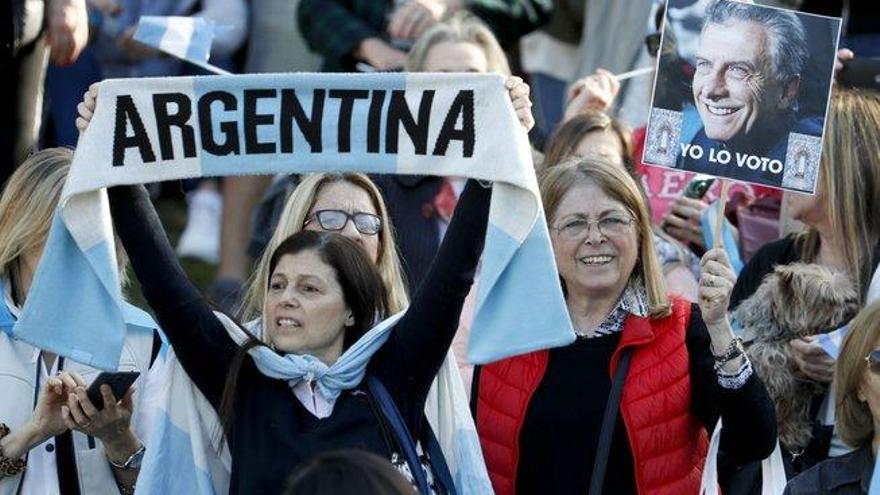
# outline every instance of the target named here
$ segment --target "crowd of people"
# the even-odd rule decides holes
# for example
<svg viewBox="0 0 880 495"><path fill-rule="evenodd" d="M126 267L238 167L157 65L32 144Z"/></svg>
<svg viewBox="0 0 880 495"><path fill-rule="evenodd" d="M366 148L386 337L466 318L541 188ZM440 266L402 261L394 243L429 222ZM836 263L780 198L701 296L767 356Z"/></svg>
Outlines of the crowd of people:
<svg viewBox="0 0 880 495"><path fill-rule="evenodd" d="M657 63L666 4L660 1L566 0L11 0L1 10L0 78L14 105L0 119L0 329L0 494L144 494L190 446L155 432L160 401L188 399L207 412L195 421L216 434L205 451L210 479L176 492L263 494L634 494L767 494L770 477L789 494L868 494L880 443L880 84L847 76L848 63L880 56L880 25L856 3L803 0L756 2L845 18L825 123L821 160L814 194L783 191L761 184L731 183L729 189L693 173L644 164L651 77L618 78L620 73ZM145 306L125 305L126 334L118 370L133 377L127 389L110 382L91 388L100 371L69 356L19 340L14 332L38 271L75 153L76 139L93 123L103 79L203 75L205 69L168 56L133 39L142 15L203 17L218 23L210 62L234 73L283 72L495 73L503 77L509 103L529 141L555 266L575 341L474 367L465 356L480 282L480 262L489 225L493 183L468 178L335 172L194 179L163 188L153 184L110 187L107 192L116 237L118 278ZM704 0L710 12L695 42L702 48L696 62L676 69L690 77L686 94L705 124L693 139L736 149L742 135L760 134L775 155L797 121L799 76L810 56L785 14L776 14L774 30L758 22L750 4ZM165 194L186 189L187 226L173 247L156 205ZM748 83L712 62L731 39L753 56ZM733 234L734 247L713 242L704 221L715 205ZM751 116L739 121L713 119L709 102L740 100ZM180 262L193 257L216 267L212 280L201 287ZM329 380L314 380L314 365L346 369ZM759 118L773 104L786 110L785 123ZM717 470L718 487L707 485L707 469ZM192 387L171 379L176 366Z"/></svg>

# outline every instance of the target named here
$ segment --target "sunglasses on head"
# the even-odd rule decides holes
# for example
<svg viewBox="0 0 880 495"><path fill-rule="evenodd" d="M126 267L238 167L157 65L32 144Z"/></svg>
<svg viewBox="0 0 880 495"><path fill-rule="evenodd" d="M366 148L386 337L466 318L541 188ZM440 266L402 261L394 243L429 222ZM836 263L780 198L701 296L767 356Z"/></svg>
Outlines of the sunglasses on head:
<svg viewBox="0 0 880 495"><path fill-rule="evenodd" d="M340 210L328 210L317 210L305 221L304 226L314 221L325 231L340 231L344 229L350 219L359 233L366 235L377 235L382 229L382 219L378 216L373 214L362 212L350 213Z"/></svg>
<svg viewBox="0 0 880 495"><path fill-rule="evenodd" d="M876 374L880 374L880 349L871 352L865 357L868 367L872 373Z"/></svg>

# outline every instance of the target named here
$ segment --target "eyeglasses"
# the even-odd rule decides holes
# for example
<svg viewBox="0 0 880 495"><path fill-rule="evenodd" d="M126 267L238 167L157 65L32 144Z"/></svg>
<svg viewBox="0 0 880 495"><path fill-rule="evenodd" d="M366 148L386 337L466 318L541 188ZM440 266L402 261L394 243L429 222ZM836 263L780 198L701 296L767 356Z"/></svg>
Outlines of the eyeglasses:
<svg viewBox="0 0 880 495"><path fill-rule="evenodd" d="M874 350L865 357L868 367L872 373L876 374L880 374L880 350Z"/></svg>
<svg viewBox="0 0 880 495"><path fill-rule="evenodd" d="M644 42L649 55L653 57L657 57L659 50L661 42L661 33L657 32L658 33L653 33L646 36Z"/></svg>
<svg viewBox="0 0 880 495"><path fill-rule="evenodd" d="M315 220L323 230L330 231L340 231L344 229L350 219L359 233L366 235L377 235L382 229L383 223L380 217L373 214L362 212L358 212L351 214L341 210L332 210L329 209L316 211L305 221L304 226Z"/></svg>
<svg viewBox="0 0 880 495"><path fill-rule="evenodd" d="M607 216L597 220L588 220L584 218L574 218L554 228L560 236L570 239L577 239L588 236L591 224L595 224L600 234L606 237L614 237L619 236L628 232L634 221L633 217L626 215L617 214Z"/></svg>

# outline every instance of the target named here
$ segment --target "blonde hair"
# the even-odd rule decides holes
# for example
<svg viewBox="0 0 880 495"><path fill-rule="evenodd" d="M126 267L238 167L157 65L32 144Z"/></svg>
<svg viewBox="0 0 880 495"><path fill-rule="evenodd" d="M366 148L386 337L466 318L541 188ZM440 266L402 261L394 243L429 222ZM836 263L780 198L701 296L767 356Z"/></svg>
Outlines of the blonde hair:
<svg viewBox="0 0 880 495"><path fill-rule="evenodd" d="M581 159L579 158L544 169L539 178L541 195L548 225L553 223L559 205L566 194L575 186L590 182L594 183L612 198L621 203L634 215L639 245L639 254L636 266L630 277L634 277L643 284L647 293L650 318L659 318L667 316L672 312L666 292L662 269L656 254L651 227L651 217L642 193L633 178L621 167L600 159L592 158Z"/></svg>
<svg viewBox="0 0 880 495"><path fill-rule="evenodd" d="M26 159L8 179L0 196L0 276L11 280L20 275L19 264L22 255L32 250L45 246L64 184L69 172L73 154L72 149L59 147L46 149L35 153ZM125 275L126 259L120 246L117 242L118 264L120 280L124 287L128 281Z"/></svg>
<svg viewBox="0 0 880 495"><path fill-rule="evenodd" d="M407 290L395 241L393 229L382 195L371 179L360 173L318 173L305 176L286 202L277 226L247 284L242 305L242 316L245 321L262 315L264 301L270 275L269 270L270 259L275 250L285 239L301 230L322 188L327 185L342 182L351 184L367 192L377 212L382 219L383 227L379 234L379 252L377 266L388 293L389 312L395 313L405 308L408 304Z"/></svg>
<svg viewBox="0 0 880 495"><path fill-rule="evenodd" d="M880 239L880 216L876 213L880 205L880 141L876 138L880 130L880 92L836 87L831 99L827 130L825 134L819 180L821 184L819 193L823 196L825 215L831 225L831 237L839 240L849 275L860 291L860 302L864 302L873 269L872 255ZM805 260L814 262L819 250L819 232L808 226L799 236Z"/></svg>
<svg viewBox="0 0 880 495"><path fill-rule="evenodd" d="M423 72L426 59L431 49L441 43L470 43L482 49L487 61L488 72L500 73L505 76L510 76L511 72L507 57L493 33L484 23L474 16L466 12L458 12L449 18L436 24L423 33L409 52L405 66L405 70L409 72Z"/></svg>
<svg viewBox="0 0 880 495"><path fill-rule="evenodd" d="M842 440L852 447L858 448L871 442L875 433L872 414L867 403L859 399L859 388L863 385L867 366L865 357L880 344L880 300L861 310L851 323L838 357L835 373L836 392L835 399L837 405L836 414L837 431Z"/></svg>

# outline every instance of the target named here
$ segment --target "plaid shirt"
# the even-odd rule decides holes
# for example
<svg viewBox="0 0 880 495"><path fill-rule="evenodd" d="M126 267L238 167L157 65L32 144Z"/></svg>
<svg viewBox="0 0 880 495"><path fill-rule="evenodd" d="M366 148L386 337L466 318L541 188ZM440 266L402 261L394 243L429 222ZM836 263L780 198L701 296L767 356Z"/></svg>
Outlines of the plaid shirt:
<svg viewBox="0 0 880 495"><path fill-rule="evenodd" d="M324 57L323 70L328 72L353 71L355 63L353 53L363 40L372 37L387 39L386 27L389 13L394 6L394 0L301 0L297 14L300 30L311 49ZM552 0L467 0L467 8L489 25L504 47L508 46L521 36L546 22L552 9Z"/></svg>

